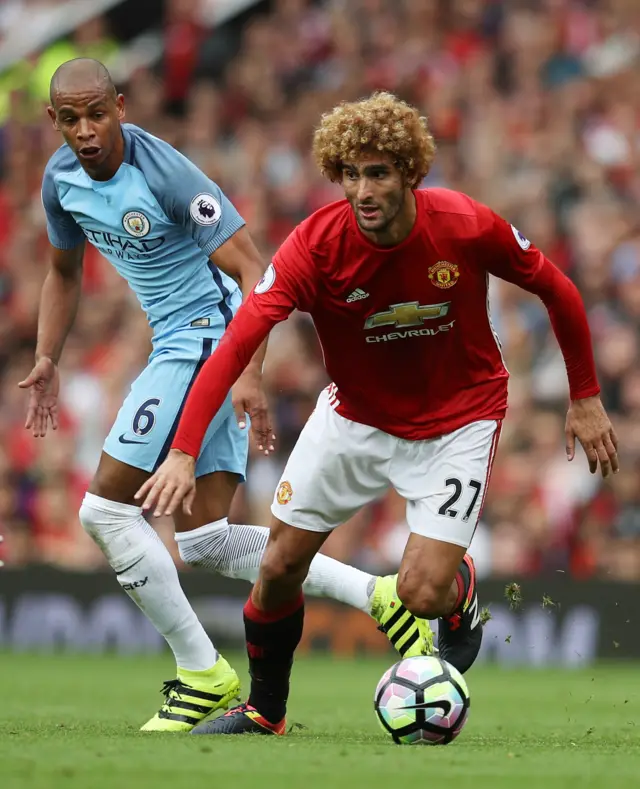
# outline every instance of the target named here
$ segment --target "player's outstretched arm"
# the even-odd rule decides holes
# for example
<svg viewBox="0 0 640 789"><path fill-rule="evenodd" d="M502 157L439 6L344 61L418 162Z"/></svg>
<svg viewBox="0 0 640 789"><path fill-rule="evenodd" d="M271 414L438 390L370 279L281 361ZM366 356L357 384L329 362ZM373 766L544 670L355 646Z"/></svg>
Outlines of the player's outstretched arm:
<svg viewBox="0 0 640 789"><path fill-rule="evenodd" d="M591 473L596 473L598 466L604 479L619 470L619 462L617 453L618 439L600 398L587 315L579 292L573 282L539 252L541 259L539 270L527 289L539 296L547 309L554 332L564 357L569 383L571 401L565 424L566 452L569 462L575 457L575 444L576 438L585 450Z"/></svg>
<svg viewBox="0 0 640 789"><path fill-rule="evenodd" d="M49 421L55 431L58 426L57 401L59 385L58 363L69 331L75 319L81 293L84 241L70 249L51 248L51 264L43 285L40 303L35 366L25 380L18 384L19 388L29 389L29 402L25 427L32 430L34 437L45 437Z"/></svg>
<svg viewBox="0 0 640 789"><path fill-rule="evenodd" d="M490 272L538 296L547 309L554 332L564 357L569 383L571 402L565 426L567 460L573 460L575 453L575 439L579 441L586 453L591 472L596 473L599 464L603 478L619 469L617 436L600 399L589 325L582 298L574 283L512 226L493 214L491 228L488 233L487 268Z"/></svg>
<svg viewBox="0 0 640 789"><path fill-rule="evenodd" d="M238 424L243 430L246 426L246 413L251 417L251 430L259 449L267 454L274 449L272 443L274 439L267 398L262 385L262 371L268 341L265 339L253 356L232 390L232 401ZM265 267L262 257L256 247L246 227L242 227L210 256L210 261L239 284L245 301L264 275Z"/></svg>

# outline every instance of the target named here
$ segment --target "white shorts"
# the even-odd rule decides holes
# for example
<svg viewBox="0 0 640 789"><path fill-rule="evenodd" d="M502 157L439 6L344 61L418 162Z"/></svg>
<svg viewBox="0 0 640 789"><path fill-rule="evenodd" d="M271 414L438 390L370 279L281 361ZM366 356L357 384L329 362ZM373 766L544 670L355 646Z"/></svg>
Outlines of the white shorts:
<svg viewBox="0 0 640 789"><path fill-rule="evenodd" d="M286 465L272 505L273 516L288 524L308 531L327 532L349 519L362 507L380 497L392 486L407 502L406 518L411 531L429 538L468 547L473 536L481 511L500 432L500 421L477 421L448 434L433 439L413 441L395 437L376 428L348 420L336 413L329 403L328 392L324 389L319 398L316 408L302 431Z"/></svg>

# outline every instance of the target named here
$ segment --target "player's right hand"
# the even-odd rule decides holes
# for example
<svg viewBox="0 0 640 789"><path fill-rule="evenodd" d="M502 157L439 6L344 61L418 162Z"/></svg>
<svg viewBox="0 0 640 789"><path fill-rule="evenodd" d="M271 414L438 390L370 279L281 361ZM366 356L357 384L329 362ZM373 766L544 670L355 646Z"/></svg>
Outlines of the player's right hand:
<svg viewBox="0 0 640 789"><path fill-rule="evenodd" d="M149 510L155 507L154 516L172 515L181 503L184 512L188 515L193 514L191 509L196 493L195 458L176 449L171 449L165 460L151 477L143 484L135 495L136 501L145 498L141 506L143 510Z"/></svg>
<svg viewBox="0 0 640 789"><path fill-rule="evenodd" d="M58 410L59 376L57 365L48 357L41 357L25 380L22 381L17 385L21 388L30 390L25 429L31 429L35 438L46 436L49 420L54 431L58 429Z"/></svg>

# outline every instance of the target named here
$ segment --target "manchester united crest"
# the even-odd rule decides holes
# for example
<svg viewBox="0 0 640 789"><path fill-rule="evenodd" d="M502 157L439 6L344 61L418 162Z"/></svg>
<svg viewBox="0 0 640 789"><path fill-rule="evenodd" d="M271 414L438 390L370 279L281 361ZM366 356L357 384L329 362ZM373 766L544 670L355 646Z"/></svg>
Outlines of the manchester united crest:
<svg viewBox="0 0 640 789"><path fill-rule="evenodd" d="M456 283L460 275L459 269L457 264L444 261L439 261L428 269L428 275L433 285L441 289L447 289L453 287Z"/></svg>
<svg viewBox="0 0 640 789"><path fill-rule="evenodd" d="M293 493L291 485L288 481L282 481L277 491L276 497L278 504L282 505L286 505L291 501Z"/></svg>

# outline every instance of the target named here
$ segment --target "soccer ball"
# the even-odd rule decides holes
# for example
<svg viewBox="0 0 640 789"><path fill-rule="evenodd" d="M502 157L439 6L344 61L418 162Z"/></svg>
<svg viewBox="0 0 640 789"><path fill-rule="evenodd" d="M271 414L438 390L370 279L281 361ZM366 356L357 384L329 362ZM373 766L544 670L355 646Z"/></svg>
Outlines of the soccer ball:
<svg viewBox="0 0 640 789"><path fill-rule="evenodd" d="M447 744L459 735L467 720L470 704L468 688L461 674L450 664L436 657L419 656L401 660L386 671L377 686L374 698L374 707L381 726L399 744Z"/></svg>

